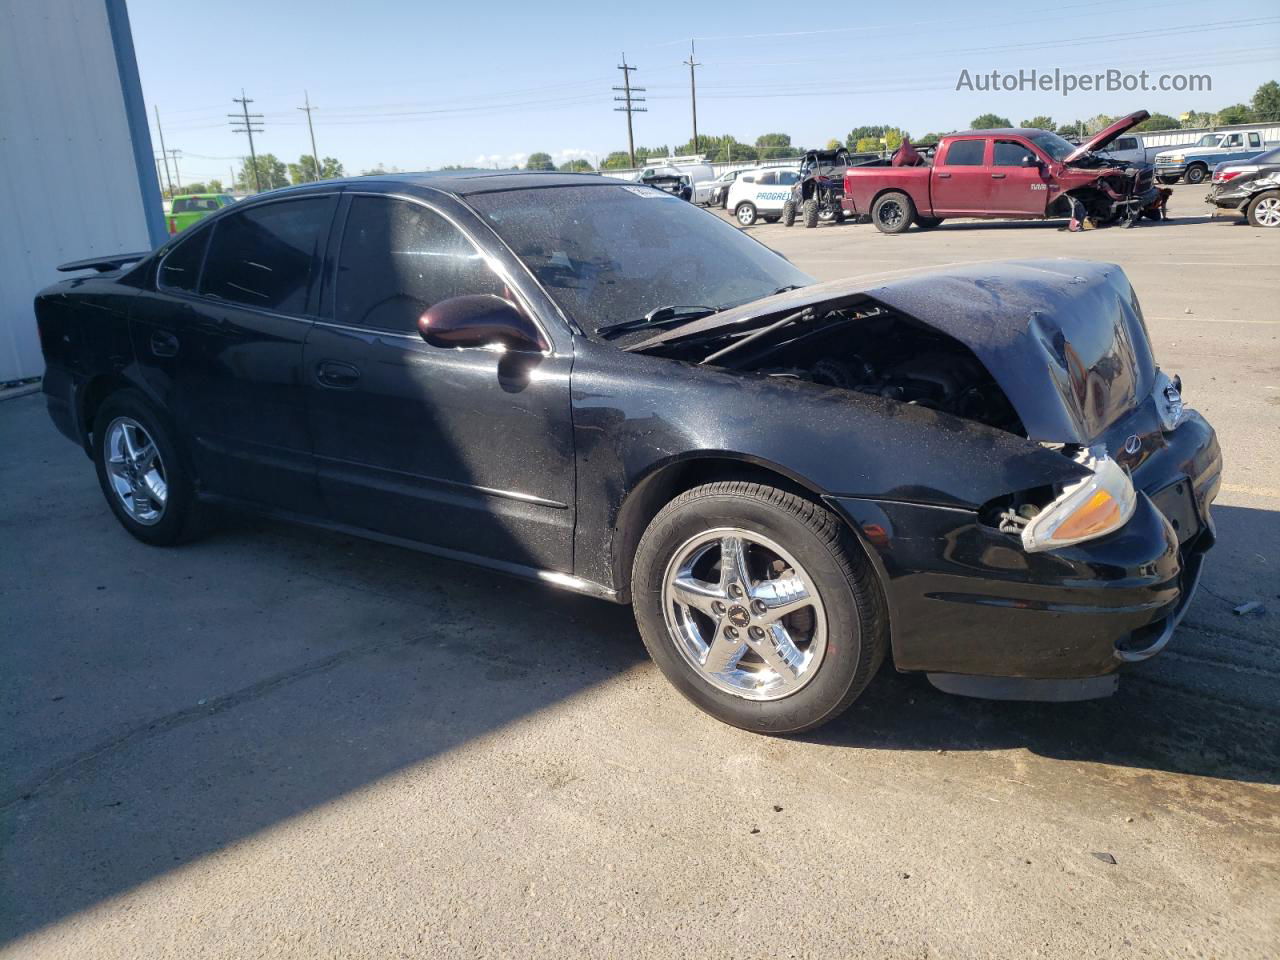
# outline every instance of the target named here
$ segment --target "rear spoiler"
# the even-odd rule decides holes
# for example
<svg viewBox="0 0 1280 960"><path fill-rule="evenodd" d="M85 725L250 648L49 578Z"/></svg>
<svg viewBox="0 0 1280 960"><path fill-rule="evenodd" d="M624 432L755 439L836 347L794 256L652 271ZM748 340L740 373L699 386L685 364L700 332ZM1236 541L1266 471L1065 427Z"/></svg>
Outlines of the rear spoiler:
<svg viewBox="0 0 1280 960"><path fill-rule="evenodd" d="M84 259L61 264L55 268L61 272L71 272L90 269L100 272L106 272L118 269L129 264L139 262L150 254L150 251L122 254L111 256Z"/></svg>

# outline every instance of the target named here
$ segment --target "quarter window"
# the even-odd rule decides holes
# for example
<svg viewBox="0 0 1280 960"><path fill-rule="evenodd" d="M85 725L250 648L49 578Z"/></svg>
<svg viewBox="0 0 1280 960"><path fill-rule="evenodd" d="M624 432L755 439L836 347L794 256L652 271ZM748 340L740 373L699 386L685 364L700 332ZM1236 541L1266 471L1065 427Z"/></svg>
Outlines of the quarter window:
<svg viewBox="0 0 1280 960"><path fill-rule="evenodd" d="M986 140L981 139L954 140L948 149L945 164L949 166L982 166Z"/></svg>
<svg viewBox="0 0 1280 960"><path fill-rule="evenodd" d="M318 275L317 264L336 203L336 197L328 196L276 202L227 215L216 223L200 289L204 294L232 302L287 313L305 313L313 279Z"/></svg>
<svg viewBox="0 0 1280 960"><path fill-rule="evenodd" d="M1260 147L1261 143L1260 134L1252 132L1248 134L1249 145L1252 147Z"/></svg>
<svg viewBox="0 0 1280 960"><path fill-rule="evenodd" d="M997 140L994 144L993 153L993 166L1022 166L1024 157L1030 157L1033 161L1036 157L1029 148L1022 144L1014 141ZM980 141L967 141L969 142L980 143Z"/></svg>
<svg viewBox="0 0 1280 960"><path fill-rule="evenodd" d="M341 243L334 319L341 324L375 327L405 333L416 332L418 319L431 305L445 299L466 294L506 295L505 285L466 236L444 217L421 205L388 197L354 196Z"/></svg>
<svg viewBox="0 0 1280 960"><path fill-rule="evenodd" d="M164 288L194 293L197 288L200 270L209 241L211 230L202 228L186 238L169 252L161 262L159 273L159 285Z"/></svg>

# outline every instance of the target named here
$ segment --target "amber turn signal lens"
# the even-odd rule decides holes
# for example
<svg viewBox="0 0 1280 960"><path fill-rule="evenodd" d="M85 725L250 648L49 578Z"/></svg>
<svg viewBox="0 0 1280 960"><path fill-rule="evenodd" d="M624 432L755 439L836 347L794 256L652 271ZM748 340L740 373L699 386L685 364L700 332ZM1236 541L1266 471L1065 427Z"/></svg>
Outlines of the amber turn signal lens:
<svg viewBox="0 0 1280 960"><path fill-rule="evenodd" d="M1088 500L1074 511L1054 532L1054 539L1071 541L1093 537L1118 527L1122 521L1122 512L1120 506L1106 490L1098 490Z"/></svg>

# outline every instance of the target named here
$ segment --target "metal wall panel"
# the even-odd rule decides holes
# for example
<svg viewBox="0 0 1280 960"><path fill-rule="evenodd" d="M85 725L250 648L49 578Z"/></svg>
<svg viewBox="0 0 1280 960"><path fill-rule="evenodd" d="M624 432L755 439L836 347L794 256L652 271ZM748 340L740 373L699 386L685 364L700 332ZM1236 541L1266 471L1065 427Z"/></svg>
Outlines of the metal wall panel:
<svg viewBox="0 0 1280 960"><path fill-rule="evenodd" d="M123 0L0 0L0 382L40 375L43 369L31 301L37 290L61 277L54 269L58 263L91 256L150 249L163 235L159 195Z"/></svg>

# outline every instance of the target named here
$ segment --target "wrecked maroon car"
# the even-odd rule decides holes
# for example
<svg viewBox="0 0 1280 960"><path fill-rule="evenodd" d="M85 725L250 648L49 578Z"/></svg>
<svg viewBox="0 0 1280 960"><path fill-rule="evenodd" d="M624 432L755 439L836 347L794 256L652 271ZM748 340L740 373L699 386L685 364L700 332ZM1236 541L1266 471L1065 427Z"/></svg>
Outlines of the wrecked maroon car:
<svg viewBox="0 0 1280 960"><path fill-rule="evenodd" d="M1149 117L1148 111L1138 111L1113 123L1084 144L1076 145L1049 131L1025 128L968 131L942 137L931 162L921 159L915 166L873 163L845 170L842 206L845 216L868 217L883 233L900 234L914 224L922 228L934 228L948 218L1037 219L1070 218L1072 230L1081 228L1087 219L1100 226L1124 220L1130 227L1148 210L1157 208L1162 197L1154 184L1153 166L1145 162L1115 160L1098 153L1123 133Z"/></svg>

